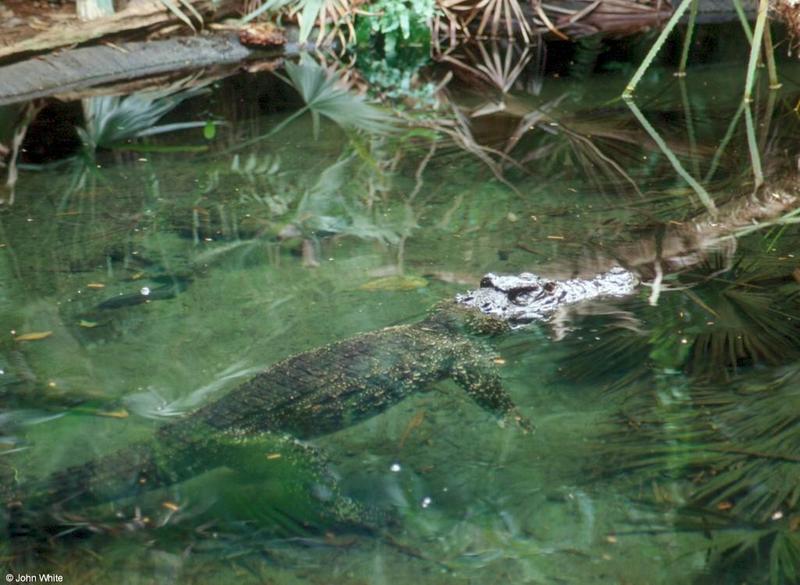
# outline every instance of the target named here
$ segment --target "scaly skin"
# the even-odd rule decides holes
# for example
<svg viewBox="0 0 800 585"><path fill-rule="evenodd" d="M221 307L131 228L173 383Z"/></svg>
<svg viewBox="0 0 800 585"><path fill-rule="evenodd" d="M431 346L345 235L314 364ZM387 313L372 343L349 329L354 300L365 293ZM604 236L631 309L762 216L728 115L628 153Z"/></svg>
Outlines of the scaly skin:
<svg viewBox="0 0 800 585"><path fill-rule="evenodd" d="M496 415L509 418L525 430L531 428L503 389L489 353L476 337L506 331L505 323L450 302L441 304L428 318L416 324L392 327L364 334L290 357L265 370L217 401L201 408L181 421L161 427L152 442L140 443L81 465L70 467L6 497L16 508L70 510L127 497L147 489L171 485L222 465L258 474L258 466L268 468L266 454L276 454L293 465L305 465L301 489L322 491L335 520L358 521L364 510L339 494L334 482L328 478L321 457L299 441L331 433L375 416L412 394L428 389L436 382L451 377L484 409Z"/></svg>

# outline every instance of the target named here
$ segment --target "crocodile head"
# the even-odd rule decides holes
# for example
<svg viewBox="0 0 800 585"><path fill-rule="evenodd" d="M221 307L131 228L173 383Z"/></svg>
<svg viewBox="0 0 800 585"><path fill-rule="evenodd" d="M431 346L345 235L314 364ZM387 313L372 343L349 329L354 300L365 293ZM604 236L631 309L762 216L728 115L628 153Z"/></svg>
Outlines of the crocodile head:
<svg viewBox="0 0 800 585"><path fill-rule="evenodd" d="M617 297L631 294L639 283L633 272L617 267L590 279L579 279L561 280L547 279L532 273L523 273L516 275L498 275L490 273L481 278L479 289L455 297L459 304L476 308L483 313L508 322L511 327L518 327L536 321L546 321L560 308L571 304L600 297Z"/></svg>

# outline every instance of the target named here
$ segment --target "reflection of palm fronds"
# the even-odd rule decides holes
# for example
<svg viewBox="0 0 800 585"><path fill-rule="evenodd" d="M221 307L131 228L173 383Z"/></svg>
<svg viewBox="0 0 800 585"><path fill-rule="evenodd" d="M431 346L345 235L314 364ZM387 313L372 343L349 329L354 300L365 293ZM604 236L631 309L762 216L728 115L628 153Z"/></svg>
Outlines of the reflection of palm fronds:
<svg viewBox="0 0 800 585"><path fill-rule="evenodd" d="M606 310L581 319L579 327L581 331L590 331L592 334L581 336L565 336L563 341L571 351L562 371L564 376L571 381L582 382L612 377L615 381L614 387L627 383L630 377L640 377L649 366L650 337L627 312L615 311L609 315Z"/></svg>
<svg viewBox="0 0 800 585"><path fill-rule="evenodd" d="M740 261L726 268L720 268L727 260L715 256L693 272L679 275L675 292L663 295L657 306L640 305L637 315L649 330L646 334L628 326L624 320L601 323L599 332L582 340L568 338L567 343L574 348L565 370L567 377L578 380L595 378L612 372L621 377L613 387L619 389L632 379L641 377L651 361L659 367L684 371L695 380L727 380L743 366L762 365L779 365L800 357L799 328L792 316L800 312L800 293L795 284L781 285L781 268L756 270Z"/></svg>
<svg viewBox="0 0 800 585"><path fill-rule="evenodd" d="M713 277L701 287L686 292L702 320L692 332L687 367L694 376L712 378L734 371L742 364L763 364L778 365L798 356L798 329L792 317L800 306L796 284L787 289L774 282L783 275L744 265L741 261L726 269L718 265L725 260L715 256L705 265Z"/></svg>
<svg viewBox="0 0 800 585"><path fill-rule="evenodd" d="M759 522L778 520L792 512L800 513L800 369L795 366L790 369L770 374L767 380L742 384L732 393L729 388L709 385L693 389L693 402L697 410L687 416L686 428L691 430L694 445L687 462L703 474L692 496L693 501L715 507L730 508L737 516Z"/></svg>
<svg viewBox="0 0 800 585"><path fill-rule="evenodd" d="M185 100L200 94L207 90L201 85L184 90L184 81L160 90L133 94L122 98L114 96L101 96L84 99L84 107L86 122L84 128L78 128L78 132L85 147L92 151L99 147L108 147L128 139L195 127L204 126L206 121L189 122L157 125L158 121Z"/></svg>
<svg viewBox="0 0 800 585"><path fill-rule="evenodd" d="M525 69L532 58L531 46L525 45L520 52L515 43L504 43L505 53L501 56L501 45L496 41L492 41L488 50L486 41L462 46L463 54L457 55L451 51L438 56L437 60L454 65L488 82L503 94L508 92ZM477 53L472 49L475 45L478 49Z"/></svg>
<svg viewBox="0 0 800 585"><path fill-rule="evenodd" d="M457 0L438 0L437 5L448 22L450 31L456 30L465 32L472 22L478 21L477 36L482 37L486 36L486 30L488 26L491 38L499 37L501 22L504 26L509 39L514 37L515 28L518 28L525 42L529 42L532 35L531 27L523 12L519 0Z"/></svg>
<svg viewBox="0 0 800 585"><path fill-rule="evenodd" d="M594 136L581 134L561 125L560 133L569 145L575 161L583 168L584 172L598 184L603 184L602 180L596 171L600 170L602 174L609 178L612 184L619 184L618 180L620 176L640 197L642 194L636 182L624 169L622 165L598 146L598 141Z"/></svg>
<svg viewBox="0 0 800 585"><path fill-rule="evenodd" d="M499 150L478 143L472 133L468 119L456 107L452 107L452 118L440 118L433 120L421 120L416 123L420 126L431 129L444 136L462 150L473 155L483 162L492 172L498 180L511 189L516 192L516 188L506 180L503 174L503 162L520 167L511 157Z"/></svg>
<svg viewBox="0 0 800 585"><path fill-rule="evenodd" d="M626 147L635 146L628 141L625 131L616 134L609 128L599 136L590 131L580 131L570 127L570 122L553 113L564 96L525 114L520 120L514 132L509 137L504 149L508 154L514 149L521 139L533 129L541 130L544 143L537 148L531 150L519 160L521 164L536 163L537 168L541 168L542 163L564 167L565 158L571 165L581 169L593 181L599 186L605 184L604 177L613 185L623 188L619 183L619 178L623 179L633 191L641 196L641 192L635 181L625 170L622 164L609 152L613 150L625 152Z"/></svg>
<svg viewBox="0 0 800 585"><path fill-rule="evenodd" d="M754 266L740 260L727 268L724 260L711 258L703 267L703 274L682 274L678 282L695 286L680 292L665 295L658 307L643 307L641 316L651 329L646 348L634 345L630 339L617 340L612 337L605 343L606 367L625 364L618 352L632 348L647 355L654 366L630 368L626 384L613 387L626 400L623 412L616 417L604 438L602 451L612 462L603 471L612 470L640 484L652 484L656 500L671 501L659 486L668 481L683 494L675 522L680 529L708 533L714 568L723 571L732 561L766 556L772 583L796 583L800 564L800 368L795 362L800 354L796 317L799 308L797 285L779 264ZM754 369L730 382L730 374L744 364L780 365L794 364L760 372ZM631 375L644 370L644 377Z"/></svg>
<svg viewBox="0 0 800 585"><path fill-rule="evenodd" d="M640 401L637 408L619 420L614 432L608 435L606 447L617 459L613 468L622 473L634 473L634 478L655 481L664 476L686 480L688 504L678 512L677 523L684 529L713 534L710 546L717 562L729 562L744 554L768 555L772 583L796 583L800 572L800 414L800 368L797 364L736 385L714 384L694 385L682 398L669 404Z"/></svg>
<svg viewBox="0 0 800 585"><path fill-rule="evenodd" d="M323 67L308 58L299 64L287 63L286 69L290 82L300 94L306 106L298 112L310 111L317 127L320 114L342 126L362 129L371 132L384 133L391 129L395 121L390 115L367 103L363 97L349 91L343 86L340 76L332 74Z"/></svg>
<svg viewBox="0 0 800 585"><path fill-rule="evenodd" d="M310 113L312 117L314 136L319 130L320 117L324 116L343 128L355 129L378 134L384 134L394 130L397 119L365 101L364 97L349 90L347 81L319 64L306 55L298 64L287 62L285 68L288 78L280 77L298 92L305 105L268 132L248 140L237 143L234 149L239 150L269 138L280 132L292 122L305 114Z"/></svg>

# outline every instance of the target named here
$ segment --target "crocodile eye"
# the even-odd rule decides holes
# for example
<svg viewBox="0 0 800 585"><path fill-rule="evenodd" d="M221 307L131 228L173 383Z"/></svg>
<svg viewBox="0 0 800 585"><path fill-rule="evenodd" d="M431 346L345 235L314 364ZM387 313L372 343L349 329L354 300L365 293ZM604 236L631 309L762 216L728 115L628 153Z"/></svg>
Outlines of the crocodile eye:
<svg viewBox="0 0 800 585"><path fill-rule="evenodd" d="M491 278L487 276L485 276L481 279L479 284L480 288L494 288L494 285Z"/></svg>

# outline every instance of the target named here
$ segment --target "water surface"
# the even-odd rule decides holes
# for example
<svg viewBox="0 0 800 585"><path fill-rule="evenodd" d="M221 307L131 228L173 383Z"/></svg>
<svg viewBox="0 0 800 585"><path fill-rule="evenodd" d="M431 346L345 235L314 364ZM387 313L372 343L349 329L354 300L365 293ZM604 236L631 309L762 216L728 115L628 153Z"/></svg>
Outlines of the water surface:
<svg viewBox="0 0 800 585"><path fill-rule="evenodd" d="M167 122L224 121L205 137L202 127L116 143L113 149L82 150L65 129L68 158L30 149L15 189L16 202L0 214L0 363L6 445L16 451L2 456L23 482L152 435L164 412L179 413L223 395L247 376L287 356L366 331L418 320L437 302L476 285L484 272L540 272L558 277L589 273L675 225L709 213L701 195L690 188L624 103L615 99L627 78L612 71L586 79L536 76L531 65L508 93L476 88L457 74L431 120L459 107L473 138L444 123L378 135L343 129L330 119L304 113L270 136L301 104L284 83L267 73L223 80L170 113ZM731 400L763 423L758 391L786 392L789 407L796 367L796 227L784 225L754 231L680 271L669 270L657 306L648 305L649 287L633 298L596 305L571 318L563 341L551 325L535 325L494 341L505 387L538 428L532 437L500 426L451 383L443 383L364 423L313 441L327 454L347 493L393 517L385 536L330 530L287 532L222 469L136 501L122 501L74 520L102 523L111 536L58 538L46 557L27 566L64 575L65 582L476 583L731 583L794 580L780 568L797 561L797 468L774 454L796 453L796 444L763 445L769 427L749 435L713 406ZM720 205L753 191L743 115L724 140L739 107L742 67L724 64L692 70L684 82L656 70L636 103L680 162ZM796 167L796 67L785 66L781 91L760 90L752 109L767 181L783 181ZM760 453L758 473L783 476L783 483L724 488L693 501L706 476L752 462L714 459L700 430L707 420L723 425L723 442ZM750 548L733 562L721 551L763 535L760 561ZM790 552L770 570L774 538L786 538ZM644 280L653 279L652 265L640 264ZM48 333L41 339L14 341L30 333ZM120 302L140 294L150 302ZM766 490L767 505L751 501ZM785 425L798 425L796 408Z"/></svg>

